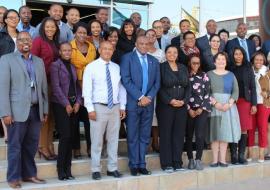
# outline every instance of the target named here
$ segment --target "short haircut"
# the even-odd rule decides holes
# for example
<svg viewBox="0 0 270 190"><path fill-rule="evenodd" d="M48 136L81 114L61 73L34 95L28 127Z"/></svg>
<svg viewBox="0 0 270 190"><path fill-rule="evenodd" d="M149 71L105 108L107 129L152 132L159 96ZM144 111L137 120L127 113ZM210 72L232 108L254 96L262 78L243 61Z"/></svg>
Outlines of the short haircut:
<svg viewBox="0 0 270 190"><path fill-rule="evenodd" d="M171 20L166 16L164 16L160 18L160 21L164 19L166 19Z"/></svg>
<svg viewBox="0 0 270 190"><path fill-rule="evenodd" d="M104 7L101 7L97 9L96 14L98 14L101 10L105 10L108 11L108 8Z"/></svg>
<svg viewBox="0 0 270 190"><path fill-rule="evenodd" d="M64 7L60 4L58 3L54 3L50 5L49 10L53 7L55 6L59 6L63 8Z"/></svg>
<svg viewBox="0 0 270 190"><path fill-rule="evenodd" d="M24 5L20 7L19 10L19 14L20 14L23 8L29 8L27 9L31 10L29 6L25 5Z"/></svg>
<svg viewBox="0 0 270 190"><path fill-rule="evenodd" d="M8 9L4 6L0 6L0 10L1 8L6 10Z"/></svg>
<svg viewBox="0 0 270 190"><path fill-rule="evenodd" d="M68 14L70 10L75 10L79 12L80 13L78 9L74 7L69 8L66 12L66 14Z"/></svg>
<svg viewBox="0 0 270 190"><path fill-rule="evenodd" d="M196 37L194 33L192 31L188 31L184 33L183 36L184 41L185 40L187 35L191 34L195 37Z"/></svg>
<svg viewBox="0 0 270 190"><path fill-rule="evenodd" d="M136 14L140 15L140 16L142 15L138 12L133 12L130 16L131 19L133 15L134 16Z"/></svg>
<svg viewBox="0 0 270 190"><path fill-rule="evenodd" d="M63 42L59 44L59 48L60 50L62 46L65 45L69 45L72 49L72 45L68 42Z"/></svg>
<svg viewBox="0 0 270 190"><path fill-rule="evenodd" d="M183 19L179 22L179 26L181 26L183 22L188 22L190 25L190 21L187 19Z"/></svg>
<svg viewBox="0 0 270 190"><path fill-rule="evenodd" d="M154 24L158 22L162 22L159 20L155 20L154 22L153 20L152 27L154 27Z"/></svg>
<svg viewBox="0 0 270 190"><path fill-rule="evenodd" d="M220 31L219 29L218 35L220 36L221 33L226 33L229 39L230 34L229 36L229 31L228 31L225 29L221 29Z"/></svg>
<svg viewBox="0 0 270 190"><path fill-rule="evenodd" d="M229 62L228 55L226 52L218 52L214 57L214 59L215 63L219 55L220 56L224 56L226 60L226 64L228 65L228 60Z"/></svg>
<svg viewBox="0 0 270 190"><path fill-rule="evenodd" d="M88 25L85 23L80 21L74 25L73 28L73 32L76 33L79 27L80 27L84 28L87 32L88 34Z"/></svg>
<svg viewBox="0 0 270 190"><path fill-rule="evenodd" d="M145 35L149 32L151 31L155 33L156 35L156 31L153 29L148 29L145 33Z"/></svg>

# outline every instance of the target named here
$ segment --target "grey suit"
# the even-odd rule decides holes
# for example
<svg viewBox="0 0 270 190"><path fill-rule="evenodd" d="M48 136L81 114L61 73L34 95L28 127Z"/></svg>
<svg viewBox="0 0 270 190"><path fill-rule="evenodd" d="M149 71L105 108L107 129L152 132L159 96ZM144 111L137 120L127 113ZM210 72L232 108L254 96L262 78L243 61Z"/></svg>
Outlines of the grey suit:
<svg viewBox="0 0 270 190"><path fill-rule="evenodd" d="M11 115L14 121L7 127L8 139L8 158L7 181L12 182L37 176L37 170L34 158L37 151L41 126L42 126L41 122L44 116L48 111L47 81L45 71L44 64L42 60L36 56L32 56L32 60L28 60L31 65L32 70L35 74L35 90L33 94L38 96L36 103L32 105L32 95L33 87L31 87L31 81L27 69L21 54L18 52L3 55L0 59L0 118Z"/></svg>
<svg viewBox="0 0 270 190"><path fill-rule="evenodd" d="M155 48L161 49L163 49L161 50L165 51L166 47L171 44L171 40L166 36L162 35L161 40L161 48L159 46L159 44L157 40L156 39L155 45L154 43Z"/></svg>
<svg viewBox="0 0 270 190"><path fill-rule="evenodd" d="M22 122L26 121L29 115L31 104L31 96L30 79L25 65L23 61L19 52L15 52L9 54L3 55L0 60L0 117L8 116L12 116L14 120L18 122ZM36 78L39 107L39 114L41 121L44 114L48 114L48 103L47 86L47 82L44 65L43 61L39 58L33 55L34 71L35 69Z"/></svg>

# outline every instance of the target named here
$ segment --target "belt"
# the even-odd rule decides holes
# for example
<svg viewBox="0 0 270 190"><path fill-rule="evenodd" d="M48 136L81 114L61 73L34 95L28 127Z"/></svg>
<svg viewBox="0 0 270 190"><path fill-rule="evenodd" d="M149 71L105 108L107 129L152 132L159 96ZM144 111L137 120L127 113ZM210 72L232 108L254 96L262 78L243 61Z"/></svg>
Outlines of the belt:
<svg viewBox="0 0 270 190"><path fill-rule="evenodd" d="M95 103L93 104L98 104L104 106L108 106L108 104L104 103ZM117 105L118 104L113 104L113 106Z"/></svg>

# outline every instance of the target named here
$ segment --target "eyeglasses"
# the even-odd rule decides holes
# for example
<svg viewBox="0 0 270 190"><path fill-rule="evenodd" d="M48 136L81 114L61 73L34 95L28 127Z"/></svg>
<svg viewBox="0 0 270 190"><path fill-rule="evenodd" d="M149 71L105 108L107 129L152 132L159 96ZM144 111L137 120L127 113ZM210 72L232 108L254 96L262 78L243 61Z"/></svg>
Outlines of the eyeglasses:
<svg viewBox="0 0 270 190"><path fill-rule="evenodd" d="M19 20L19 17L16 17L8 16L7 19L14 20Z"/></svg>
<svg viewBox="0 0 270 190"><path fill-rule="evenodd" d="M27 42L31 42L32 39L30 38L18 38L17 40L23 43Z"/></svg>

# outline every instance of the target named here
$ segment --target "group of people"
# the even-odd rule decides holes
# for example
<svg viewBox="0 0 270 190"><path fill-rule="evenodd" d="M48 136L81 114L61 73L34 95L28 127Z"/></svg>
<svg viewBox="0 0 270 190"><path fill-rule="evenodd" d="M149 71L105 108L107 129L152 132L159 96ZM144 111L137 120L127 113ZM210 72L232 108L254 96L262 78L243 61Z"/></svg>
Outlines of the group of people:
<svg viewBox="0 0 270 190"><path fill-rule="evenodd" d="M128 149L129 167L132 176L152 174L147 168L145 157L152 135L152 148L160 154L161 169L168 173L183 170L182 153L185 146L189 160L188 169L203 170L202 156L205 144L210 144L213 154L213 161L211 167L227 167L226 156L227 148L229 144L232 164L245 164L253 159L255 132L258 127L259 151L259 163L270 158L270 154L265 154L268 143L268 119L270 112L270 71L268 71L268 60L270 48L270 41L266 41L262 44L260 37L255 34L246 39L247 25L239 22L236 29L237 37L229 41L229 32L222 28L217 34L217 23L211 19L206 24L207 34L198 38L190 29L190 22L184 18L179 24L180 34L175 36L170 32L171 22L167 16L154 21L151 29L145 30L140 27L142 16L136 12L124 21L120 29L108 26L108 8L99 8L94 19L87 24L80 21L80 12L75 8L70 8L66 13L67 23L61 22L65 11L60 4L52 4L48 11L49 17L44 18L36 28L30 24L32 18L31 9L27 6L23 6L18 11L0 6L0 116L8 148L8 158L7 180L10 187L21 188L21 180L36 183L45 183L45 180L38 178L36 165L34 159L36 152L47 160L57 160L58 180L74 180L71 170L72 150L75 158L80 158L80 138L79 121L83 122L87 146L87 152L91 160L92 179L97 180L101 179L101 166L100 162L102 150L106 150L108 155L107 175L118 178L122 176L117 167L118 145L120 127L125 122ZM59 135L58 154L54 152L53 139L54 127ZM196 155L193 159L193 138L195 134ZM246 159L245 150L248 145L248 155Z"/></svg>

